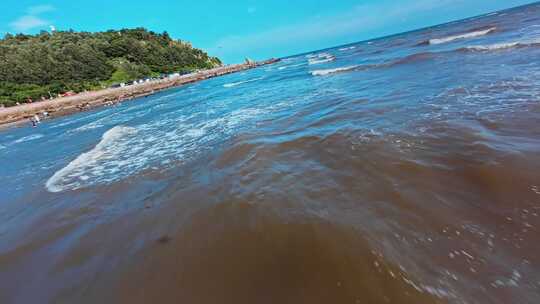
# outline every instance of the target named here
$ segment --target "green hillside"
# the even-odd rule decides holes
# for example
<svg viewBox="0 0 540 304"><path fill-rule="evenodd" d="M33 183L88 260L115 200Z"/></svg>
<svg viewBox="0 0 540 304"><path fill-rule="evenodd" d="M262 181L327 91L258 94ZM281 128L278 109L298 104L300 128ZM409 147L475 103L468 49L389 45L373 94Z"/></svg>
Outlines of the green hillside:
<svg viewBox="0 0 540 304"><path fill-rule="evenodd" d="M141 28L92 33L68 31L50 33L45 32L35 35L6 35L0 42L0 103L10 107L17 102L24 103L29 97L35 100L68 91L78 92L100 88L116 83L173 72L186 72L197 69L211 68L222 64L218 58L213 57L183 41L173 39L165 32L160 34Z"/></svg>

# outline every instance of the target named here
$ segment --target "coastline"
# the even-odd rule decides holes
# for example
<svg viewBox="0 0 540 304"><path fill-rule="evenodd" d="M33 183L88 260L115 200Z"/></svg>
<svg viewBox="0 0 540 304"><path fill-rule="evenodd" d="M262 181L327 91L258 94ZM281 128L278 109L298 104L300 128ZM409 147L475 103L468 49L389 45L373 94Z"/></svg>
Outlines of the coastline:
<svg viewBox="0 0 540 304"><path fill-rule="evenodd" d="M0 130L5 129L27 123L29 118L44 111L49 112L49 118L55 118L93 109L104 106L113 102L123 102L137 98L148 96L163 90L208 79L242 71L274 63L280 61L279 59L270 59L264 61L224 66L185 75L169 79L158 80L119 88L109 88L101 90L81 93L74 96L64 97L6 108L0 109Z"/></svg>

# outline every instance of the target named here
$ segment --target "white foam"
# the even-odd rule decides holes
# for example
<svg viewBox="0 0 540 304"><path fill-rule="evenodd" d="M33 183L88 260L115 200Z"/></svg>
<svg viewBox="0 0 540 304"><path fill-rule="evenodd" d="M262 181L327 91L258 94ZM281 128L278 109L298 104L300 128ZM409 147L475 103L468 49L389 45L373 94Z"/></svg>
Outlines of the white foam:
<svg viewBox="0 0 540 304"><path fill-rule="evenodd" d="M243 84L258 81L262 79L263 79L263 77L259 77L259 78L250 79L250 80L243 81L232 83L228 83L223 85L223 87L228 88L234 87Z"/></svg>
<svg viewBox="0 0 540 304"><path fill-rule="evenodd" d="M331 69L317 70L311 72L312 75L315 76L323 76L327 75L332 74L349 71L356 69L358 66L356 65L354 66L350 66L338 68Z"/></svg>
<svg viewBox="0 0 540 304"><path fill-rule="evenodd" d="M350 47L340 48L339 51L346 51L356 49L356 46L352 46Z"/></svg>
<svg viewBox="0 0 540 304"><path fill-rule="evenodd" d="M479 45L466 47L466 49L478 51L489 51L500 50L517 47L524 46L522 47L540 45L540 39L536 39L534 40L520 41L501 43L494 44L488 45Z"/></svg>
<svg viewBox="0 0 540 304"><path fill-rule="evenodd" d="M446 298L450 299L452 298L456 298L456 295L454 294L450 291L442 288L434 287L427 285L422 284L421 287L424 291L441 299L445 299Z"/></svg>
<svg viewBox="0 0 540 304"><path fill-rule="evenodd" d="M201 129L190 129L185 132L185 134L186 136L198 138L203 136L205 134L205 130Z"/></svg>
<svg viewBox="0 0 540 304"><path fill-rule="evenodd" d="M308 56L309 60L308 61L309 65L312 65L324 63L333 61L336 59L335 56L332 55L328 53L321 53L309 58Z"/></svg>
<svg viewBox="0 0 540 304"><path fill-rule="evenodd" d="M121 126L117 126L104 133L100 142L91 150L80 155L65 167L54 174L46 183L46 188L51 192L60 192L69 189L76 189L80 187L82 182L87 180L94 176L104 174L106 170L103 166L99 166L100 163L106 163L107 160L114 158L114 155L129 147L121 140L128 135L136 133L136 129L129 127Z"/></svg>
<svg viewBox="0 0 540 304"><path fill-rule="evenodd" d="M333 61L335 60L335 57L327 57L329 58L321 59L310 59L309 61L309 65L313 65L320 64Z"/></svg>
<svg viewBox="0 0 540 304"><path fill-rule="evenodd" d="M85 113L85 115L81 117L77 118L69 117L70 118L65 118L63 122L56 124L52 125L51 128L55 128L62 127L78 123L79 122L86 120L88 120L93 117L103 115L103 113L109 112L108 111L108 109L102 111L91 114Z"/></svg>
<svg viewBox="0 0 540 304"><path fill-rule="evenodd" d="M96 121L97 122L92 122L79 127L71 131L72 132L82 132L91 130L103 127L104 125L99 123Z"/></svg>
<svg viewBox="0 0 540 304"><path fill-rule="evenodd" d="M75 129L68 131L71 133L83 132L100 128L113 125L123 124L135 118L141 117L151 112L154 108L149 107L147 103L143 103L142 105L131 107L127 109L120 112L116 112L93 121L83 125ZM133 111L140 109L146 109L142 111Z"/></svg>
<svg viewBox="0 0 540 304"><path fill-rule="evenodd" d="M430 39L428 43L434 45L446 43L461 39L468 39L483 36L488 34L496 30L496 29L497 28L493 27L485 30L471 32L463 34L450 36L442 38Z"/></svg>
<svg viewBox="0 0 540 304"><path fill-rule="evenodd" d="M510 278L504 279L499 279L492 283L491 284L494 288L501 287L517 287L520 285L520 281L522 277L520 272L514 269L512 274Z"/></svg>
<svg viewBox="0 0 540 304"><path fill-rule="evenodd" d="M503 43L488 45L483 45L471 46L467 47L467 49L474 50L482 51L493 50L499 50L503 49L512 48L517 46L520 44L517 42L512 42L508 43Z"/></svg>
<svg viewBox="0 0 540 304"><path fill-rule="evenodd" d="M116 123L120 123L120 119L121 113L116 112L116 113L111 114L97 119L78 127L78 128L72 130L69 132L82 132L91 130L103 127L108 123L114 124Z"/></svg>
<svg viewBox="0 0 540 304"><path fill-rule="evenodd" d="M278 68L278 70L284 70L290 68L297 67L305 65L305 63L299 63L301 64L289 65L283 66Z"/></svg>
<svg viewBox="0 0 540 304"><path fill-rule="evenodd" d="M16 144L24 142L26 142L42 138L45 135L41 134L31 134L33 135L26 136L14 141L13 143Z"/></svg>
<svg viewBox="0 0 540 304"><path fill-rule="evenodd" d="M213 147L215 140L221 140L229 137L240 129L261 118L267 113L287 105L271 105L264 108L243 108L211 118L199 119L205 113L199 113L191 115L182 115L181 111L168 113L160 119L135 127L117 126L106 131L97 145L89 151L81 154L47 180L45 185L48 191L57 192L81 189L96 185L104 185L121 180L149 168L155 168L157 164L174 166L175 162L179 161L184 162Z"/></svg>

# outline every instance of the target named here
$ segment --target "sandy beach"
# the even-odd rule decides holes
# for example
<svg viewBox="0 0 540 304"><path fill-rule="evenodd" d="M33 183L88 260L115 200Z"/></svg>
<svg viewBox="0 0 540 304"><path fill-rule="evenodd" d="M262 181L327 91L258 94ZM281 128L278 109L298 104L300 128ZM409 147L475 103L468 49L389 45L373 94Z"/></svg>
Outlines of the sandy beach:
<svg viewBox="0 0 540 304"><path fill-rule="evenodd" d="M277 58L264 61L223 66L186 75L158 80L117 88L109 88L97 91L93 91L80 93L74 96L56 98L50 100L25 104L13 107L5 108L0 109L0 129L6 128L28 122L28 119L36 114L40 114L45 111L48 113L50 118L58 117L92 109L113 103L122 102L136 98L147 96L162 90L215 77L233 73L277 62Z"/></svg>

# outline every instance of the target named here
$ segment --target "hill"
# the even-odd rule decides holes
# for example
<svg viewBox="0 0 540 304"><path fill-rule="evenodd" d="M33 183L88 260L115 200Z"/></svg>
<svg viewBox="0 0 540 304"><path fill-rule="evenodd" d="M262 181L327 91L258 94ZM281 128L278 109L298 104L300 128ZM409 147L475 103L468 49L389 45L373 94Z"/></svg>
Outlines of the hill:
<svg viewBox="0 0 540 304"><path fill-rule="evenodd" d="M51 97L63 92L70 91L78 92L97 89L121 82L175 72L188 72L193 70L211 68L221 65L219 58L211 57L201 50L194 48L187 42L172 39L166 32L160 34L141 28L92 33L84 32L65 31L50 33L44 31L36 35L6 35L0 42L0 104L11 106L17 102L26 103L30 97L34 100Z"/></svg>

